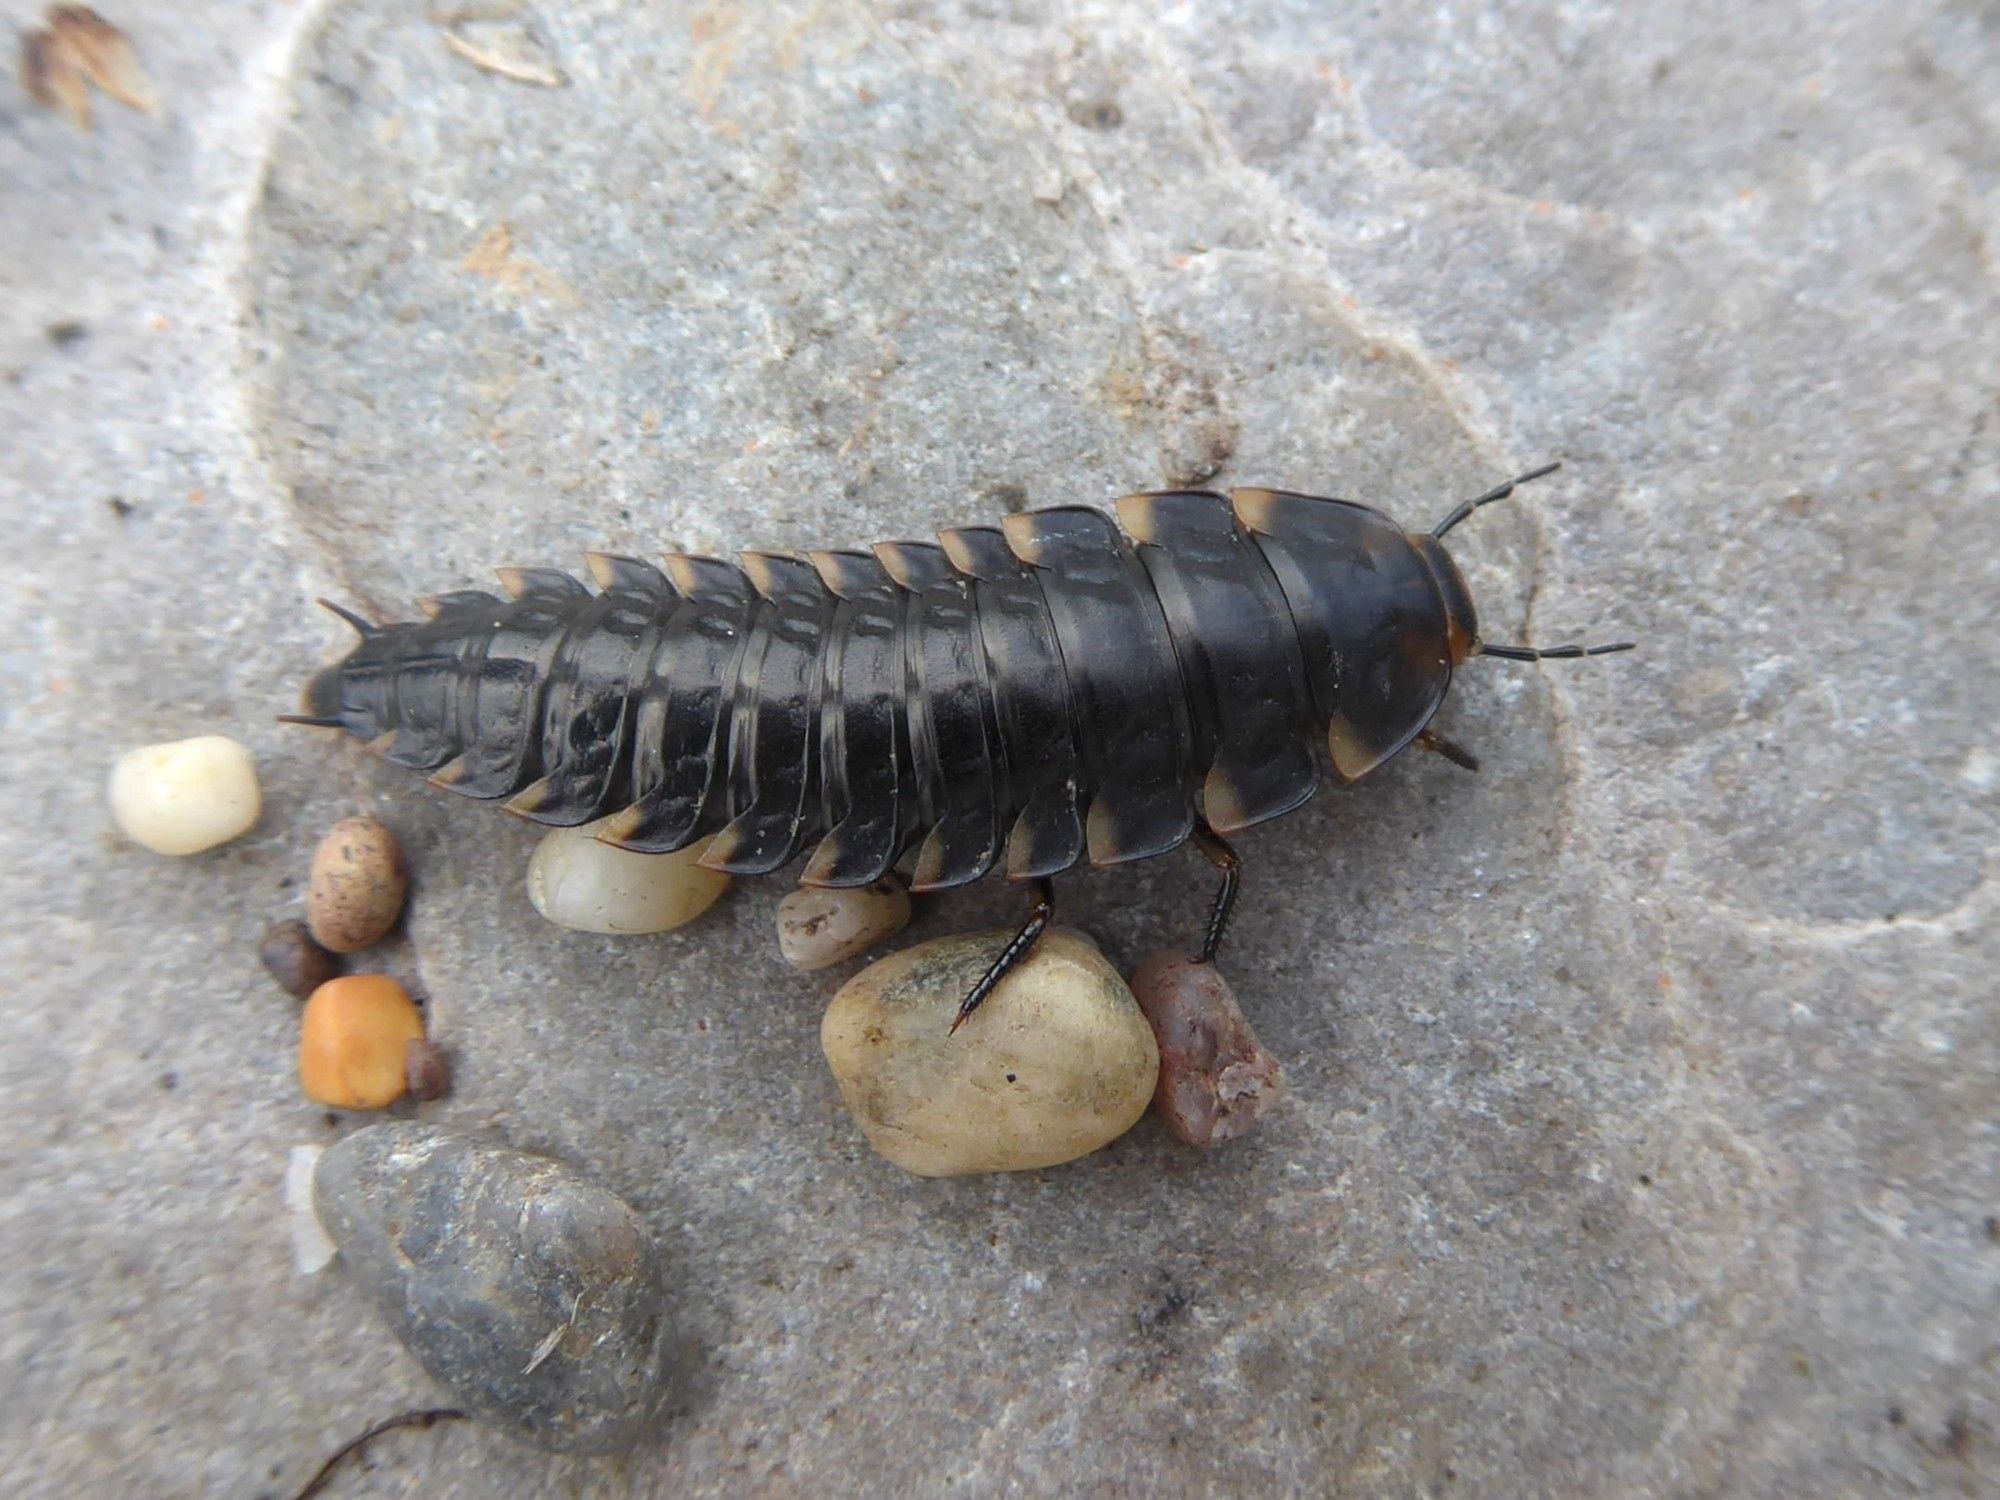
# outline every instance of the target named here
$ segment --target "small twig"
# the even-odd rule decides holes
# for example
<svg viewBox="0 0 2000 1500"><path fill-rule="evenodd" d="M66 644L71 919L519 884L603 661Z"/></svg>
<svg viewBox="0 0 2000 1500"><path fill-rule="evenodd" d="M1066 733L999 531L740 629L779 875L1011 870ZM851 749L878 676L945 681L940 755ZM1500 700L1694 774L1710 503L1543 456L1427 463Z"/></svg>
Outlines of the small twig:
<svg viewBox="0 0 2000 1500"><path fill-rule="evenodd" d="M293 1500L310 1500L322 1490L332 1473L341 1461L384 1433L401 1427L418 1426L427 1428L436 1422L464 1418L466 1414L462 1410L439 1408L408 1411L376 1423L335 1451L297 1494Z"/></svg>

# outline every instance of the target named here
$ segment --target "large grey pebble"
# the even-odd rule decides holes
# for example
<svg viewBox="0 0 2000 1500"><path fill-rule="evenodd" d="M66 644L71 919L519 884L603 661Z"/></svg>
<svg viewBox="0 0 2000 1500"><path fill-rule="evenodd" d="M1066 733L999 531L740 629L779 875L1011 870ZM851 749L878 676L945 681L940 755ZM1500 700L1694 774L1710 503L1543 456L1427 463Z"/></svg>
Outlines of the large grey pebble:
<svg viewBox="0 0 2000 1500"><path fill-rule="evenodd" d="M664 1397L665 1326L660 1256L651 1230L624 1201L552 1160L417 1122L390 1122L358 1131L325 1151L314 1180L314 1203L348 1270L378 1304L407 1348L473 1415L535 1446L562 1451L602 1452L630 1447L654 1420Z"/></svg>

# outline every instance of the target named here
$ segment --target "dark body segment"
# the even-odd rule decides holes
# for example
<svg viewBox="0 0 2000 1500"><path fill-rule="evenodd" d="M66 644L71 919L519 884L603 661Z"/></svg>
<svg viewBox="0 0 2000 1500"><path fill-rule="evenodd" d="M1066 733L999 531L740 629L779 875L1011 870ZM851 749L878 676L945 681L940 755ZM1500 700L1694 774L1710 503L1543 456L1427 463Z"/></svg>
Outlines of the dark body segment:
<svg viewBox="0 0 2000 1500"><path fill-rule="evenodd" d="M1034 569L1054 622L1081 757L1091 796L1085 826L1088 857L1098 866L1146 858L1179 846L1193 830L1193 751L1186 698L1163 612L1131 546L1102 512L1077 506L1009 516L1002 528L1017 557Z"/></svg>
<svg viewBox="0 0 2000 1500"><path fill-rule="evenodd" d="M902 767L910 760L902 702L905 674L902 644L903 594L874 555L858 552L814 553L813 562L837 602L822 656L820 742L823 818L828 829L801 877L808 883L834 887L864 886L882 878L893 866L902 848L904 786Z"/></svg>
<svg viewBox="0 0 2000 1500"><path fill-rule="evenodd" d="M1166 617L1178 657L1194 734L1194 758L1206 768L1202 797L1205 819L1218 832L1230 832L1281 815L1309 800L1318 786L1319 769L1311 747L1313 724L1304 665L1284 595L1258 548L1237 530L1227 499L1210 492L1169 492L1131 496L1119 502L1118 517L1135 540Z"/></svg>
<svg viewBox="0 0 2000 1500"><path fill-rule="evenodd" d="M752 593L740 570L718 559L678 556L667 559L677 597L663 626L658 627L653 651L638 673L628 805L605 831L626 847L641 852L672 852L718 830L725 820L722 755L737 678L747 639Z"/></svg>
<svg viewBox="0 0 2000 1500"><path fill-rule="evenodd" d="M703 855L702 864L731 874L760 875L778 870L797 853L807 833L808 808L817 768L821 675L820 656L835 600L807 561L781 554L744 555L745 569L757 593L730 711L727 751L730 820Z"/></svg>
<svg viewBox="0 0 2000 1500"><path fill-rule="evenodd" d="M663 575L632 560L610 559L592 562L604 591L579 608L555 655L542 708L541 777L510 799L508 808L545 824L574 827L598 816L618 790L629 760L629 729L639 700L631 685L636 663L645 659L663 621L671 591Z"/></svg>
<svg viewBox="0 0 2000 1500"><path fill-rule="evenodd" d="M472 592L440 597L429 620L368 628L349 659L314 680L309 708L452 789L548 824L579 824L611 813L599 836L645 853L709 842L702 863L735 873L771 873L818 841L802 878L826 886L867 885L908 855L916 890L974 881L1002 857L1014 879L1143 858L1178 847L1201 823L1226 832L1281 815L1313 795L1323 742L1343 780L1362 776L1424 729L1473 639L1462 583L1440 546L1362 505L1272 491L1138 494L1118 506L1130 540L1099 510L1064 506L864 553L746 554L742 562L672 556L663 573L629 558L593 558L598 593L548 569L503 571L512 600Z"/></svg>
<svg viewBox="0 0 2000 1500"><path fill-rule="evenodd" d="M996 762L997 733L984 648L974 611L971 583L954 569L940 545L898 542L875 549L886 569L909 596L904 634L906 722L918 794L917 829L921 831L910 887L918 892L965 884L987 873L998 853L1001 785Z"/></svg>
<svg viewBox="0 0 2000 1500"><path fill-rule="evenodd" d="M999 528L975 527L945 532L940 539L955 569L971 580L981 643L985 654L1009 826L1006 838L1006 870L1011 879L1032 879L1068 870L1084 857L1084 828L1081 804L1086 784L1079 757L1068 683L1046 596L1039 581L1016 556Z"/></svg>
<svg viewBox="0 0 2000 1500"><path fill-rule="evenodd" d="M364 724L394 724L393 736L382 751L391 762L430 774L458 754L460 685L466 674L467 662L482 654L488 641L482 636L469 636L455 620L440 618L446 601L433 601L431 620L411 625L407 650L396 656L367 661L365 651L355 653L364 662L357 671L364 681L372 676L376 690L384 695L385 712L360 716ZM484 592L469 591L446 598L478 612L502 608L501 601Z"/></svg>

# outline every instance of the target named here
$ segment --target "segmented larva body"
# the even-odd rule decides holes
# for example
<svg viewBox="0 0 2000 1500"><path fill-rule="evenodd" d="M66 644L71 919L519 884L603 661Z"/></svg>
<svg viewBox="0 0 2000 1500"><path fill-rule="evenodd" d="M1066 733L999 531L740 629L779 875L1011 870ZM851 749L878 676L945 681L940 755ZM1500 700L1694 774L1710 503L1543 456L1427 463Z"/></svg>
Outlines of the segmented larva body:
<svg viewBox="0 0 2000 1500"><path fill-rule="evenodd" d="M972 882L998 863L1016 880L1146 858L1179 847L1202 821L1221 834L1274 818L1305 803L1319 784L1321 745L1342 781L1359 779L1420 735L1444 698L1454 666L1479 648L1470 596L1442 544L1362 504L1267 490L1138 494L1117 503L1118 522L1090 507L1053 508L869 551L666 558L664 570L624 557L591 557L598 593L554 569L501 570L509 597L460 591L429 602L427 620L368 627L350 657L313 680L306 707L444 786L546 824L575 825L616 813L601 836L632 850L666 853L708 839L702 864L735 874L770 874L815 844L801 879L824 887L870 884L914 848L913 890Z"/></svg>

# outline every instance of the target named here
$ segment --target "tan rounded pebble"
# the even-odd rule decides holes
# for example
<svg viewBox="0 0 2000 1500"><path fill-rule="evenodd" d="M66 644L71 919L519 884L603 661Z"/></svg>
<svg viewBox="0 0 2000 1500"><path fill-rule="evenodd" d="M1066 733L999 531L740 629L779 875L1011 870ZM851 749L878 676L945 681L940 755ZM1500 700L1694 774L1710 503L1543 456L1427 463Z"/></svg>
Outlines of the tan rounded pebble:
<svg viewBox="0 0 2000 1500"><path fill-rule="evenodd" d="M334 953L350 953L370 946L388 935L401 915L409 883L407 868L397 837L387 826L370 817L357 817L339 821L318 845L311 863L307 894L307 922L314 939Z"/></svg>
<svg viewBox="0 0 2000 1500"><path fill-rule="evenodd" d="M259 957L264 967L285 991L304 1000L322 984L340 974L340 960L313 939L304 921L288 919L269 925L260 944Z"/></svg>
<svg viewBox="0 0 2000 1500"><path fill-rule="evenodd" d="M424 1037L423 1017L402 986L382 975L351 975L331 980L312 993L302 1015L299 1065L301 1085L308 1096L322 1104L345 1109L377 1109L393 1103L406 1092L409 1042Z"/></svg>
<svg viewBox="0 0 2000 1500"><path fill-rule="evenodd" d="M601 823L552 831L535 849L528 872L529 896L537 911L553 923L574 930L617 935L654 933L679 928L705 912L728 887L729 877L697 864L706 846L701 843L674 854L652 855L629 852L598 841L593 835Z"/></svg>
<svg viewBox="0 0 2000 1500"><path fill-rule="evenodd" d="M1143 1114L1154 1093L1159 1058L1151 1031L1120 976L1089 939L1071 930L1045 932L1035 949L955 1035L949 1030L962 999L1013 934L992 932L931 940L873 964L840 988L822 1020L821 1043L844 1100L877 1152L910 1172L928 1176L1026 1170L1056 1165L1093 1152L1125 1133Z"/></svg>
<svg viewBox="0 0 2000 1500"><path fill-rule="evenodd" d="M777 918L781 953L794 967L810 972L833 966L870 949L901 931L911 919L911 901L907 890L892 876L866 887L842 889L797 888L781 900Z"/></svg>
<svg viewBox="0 0 2000 1500"><path fill-rule="evenodd" d="M240 743L223 736L205 736L141 747L123 754L110 773L108 792L114 817L127 837L158 854L183 856L202 852L240 836L255 824L261 812L261 792L249 753Z"/></svg>
<svg viewBox="0 0 2000 1500"><path fill-rule="evenodd" d="M449 1090L449 1063L443 1048L426 1038L420 1037L407 1043L405 1064L407 1089L410 1096L420 1102L430 1102L443 1097Z"/></svg>
<svg viewBox="0 0 2000 1500"><path fill-rule="evenodd" d="M1148 957L1133 974L1132 990L1153 1029L1159 1048L1160 1066L1155 1105L1171 1132L1186 1144L1206 1145L1247 1134L1284 1093L1281 1064L1260 1045L1226 981L1213 963L1200 963L1181 953L1163 950Z"/></svg>

